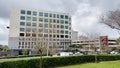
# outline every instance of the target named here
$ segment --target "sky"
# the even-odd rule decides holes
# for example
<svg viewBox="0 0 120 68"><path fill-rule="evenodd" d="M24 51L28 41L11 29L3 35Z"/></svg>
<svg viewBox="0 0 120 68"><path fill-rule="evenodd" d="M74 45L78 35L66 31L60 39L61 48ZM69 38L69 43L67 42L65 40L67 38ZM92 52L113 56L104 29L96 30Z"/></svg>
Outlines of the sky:
<svg viewBox="0 0 120 68"><path fill-rule="evenodd" d="M44 10L56 12L62 12L69 13L71 15L72 19L72 29L79 32L79 35L84 35L92 33L96 33L102 35L107 35L111 38L116 38L120 36L119 34L120 32L114 29L112 29L107 26L103 24L99 23L101 15L102 15L108 12L108 11L112 11L118 9L119 9L120 5L120 0L0 0L0 44L7 45L8 45L8 41L9 31L6 27L7 26L9 26L10 22L10 11L11 7L17 6L19 7L32 8Z"/></svg>

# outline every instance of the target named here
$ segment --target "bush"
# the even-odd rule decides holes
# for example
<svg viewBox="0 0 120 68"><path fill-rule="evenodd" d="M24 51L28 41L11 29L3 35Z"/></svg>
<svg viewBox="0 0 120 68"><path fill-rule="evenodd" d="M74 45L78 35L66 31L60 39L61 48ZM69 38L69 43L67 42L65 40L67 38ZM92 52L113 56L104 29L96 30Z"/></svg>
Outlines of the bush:
<svg viewBox="0 0 120 68"><path fill-rule="evenodd" d="M8 56L5 58L18 58L31 57L36 57L40 56L40 54L35 54L31 55L26 55L14 56ZM41 55L43 56L46 56L46 54Z"/></svg>
<svg viewBox="0 0 120 68"><path fill-rule="evenodd" d="M43 63L42 61L43 67L44 68L52 68L60 66L70 65L84 63L90 62L94 62L95 60L95 55L83 55L81 56L75 56L61 57L57 57L43 58ZM13 61L0 62L0 68L39 68L40 60L41 59L36 58L38 59L34 59L20 60L15 60L17 61L13 60ZM98 61L109 61L116 60L120 60L120 55L98 55L97 58Z"/></svg>

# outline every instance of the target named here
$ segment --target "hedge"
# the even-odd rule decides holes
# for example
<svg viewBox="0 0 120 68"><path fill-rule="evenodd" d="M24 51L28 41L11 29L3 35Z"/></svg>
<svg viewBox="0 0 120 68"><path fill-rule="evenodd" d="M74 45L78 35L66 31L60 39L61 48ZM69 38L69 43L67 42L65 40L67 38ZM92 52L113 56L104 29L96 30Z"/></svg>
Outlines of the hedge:
<svg viewBox="0 0 120 68"><path fill-rule="evenodd" d="M14 56L7 56L4 58L18 58L31 57L36 57L40 56L40 54L35 54L31 55L26 55ZM46 54L41 55L43 56L46 56Z"/></svg>
<svg viewBox="0 0 120 68"><path fill-rule="evenodd" d="M43 67L44 68L52 68L60 66L70 65L84 63L90 62L94 62L95 60L95 56L93 55L84 55L82 56L76 56L62 57L55 57L47 58L43 58L43 63L42 61ZM10 61L0 62L0 68L39 68L40 60L41 59L36 58L38 59L32 59L22 60ZM98 61L107 61L116 60L120 60L120 55L98 55L97 58Z"/></svg>

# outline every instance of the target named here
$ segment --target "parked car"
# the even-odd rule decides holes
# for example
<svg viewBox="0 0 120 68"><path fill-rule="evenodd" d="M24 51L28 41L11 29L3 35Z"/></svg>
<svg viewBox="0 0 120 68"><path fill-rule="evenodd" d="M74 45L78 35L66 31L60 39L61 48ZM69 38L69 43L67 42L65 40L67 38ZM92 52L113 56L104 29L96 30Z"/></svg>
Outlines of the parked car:
<svg viewBox="0 0 120 68"><path fill-rule="evenodd" d="M111 51L110 54L119 54L119 52L113 51Z"/></svg>

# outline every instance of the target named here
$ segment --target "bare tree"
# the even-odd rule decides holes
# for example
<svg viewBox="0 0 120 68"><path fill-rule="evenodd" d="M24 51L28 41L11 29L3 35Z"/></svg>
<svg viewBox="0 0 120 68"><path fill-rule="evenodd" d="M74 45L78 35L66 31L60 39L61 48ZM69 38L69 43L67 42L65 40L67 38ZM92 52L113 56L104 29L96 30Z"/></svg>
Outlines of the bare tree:
<svg viewBox="0 0 120 68"><path fill-rule="evenodd" d="M104 23L105 24L113 29L115 29L120 30L120 10L116 10L114 11L110 11L107 13L103 15L102 16L100 20L100 23Z"/></svg>
<svg viewBox="0 0 120 68"><path fill-rule="evenodd" d="M41 38L39 41L37 37L36 44L35 46L34 44L33 50L39 51L38 52L40 55L40 68L42 68L42 61L43 63L42 58L42 56L45 52L46 54L47 48L46 42L44 42L44 38Z"/></svg>

